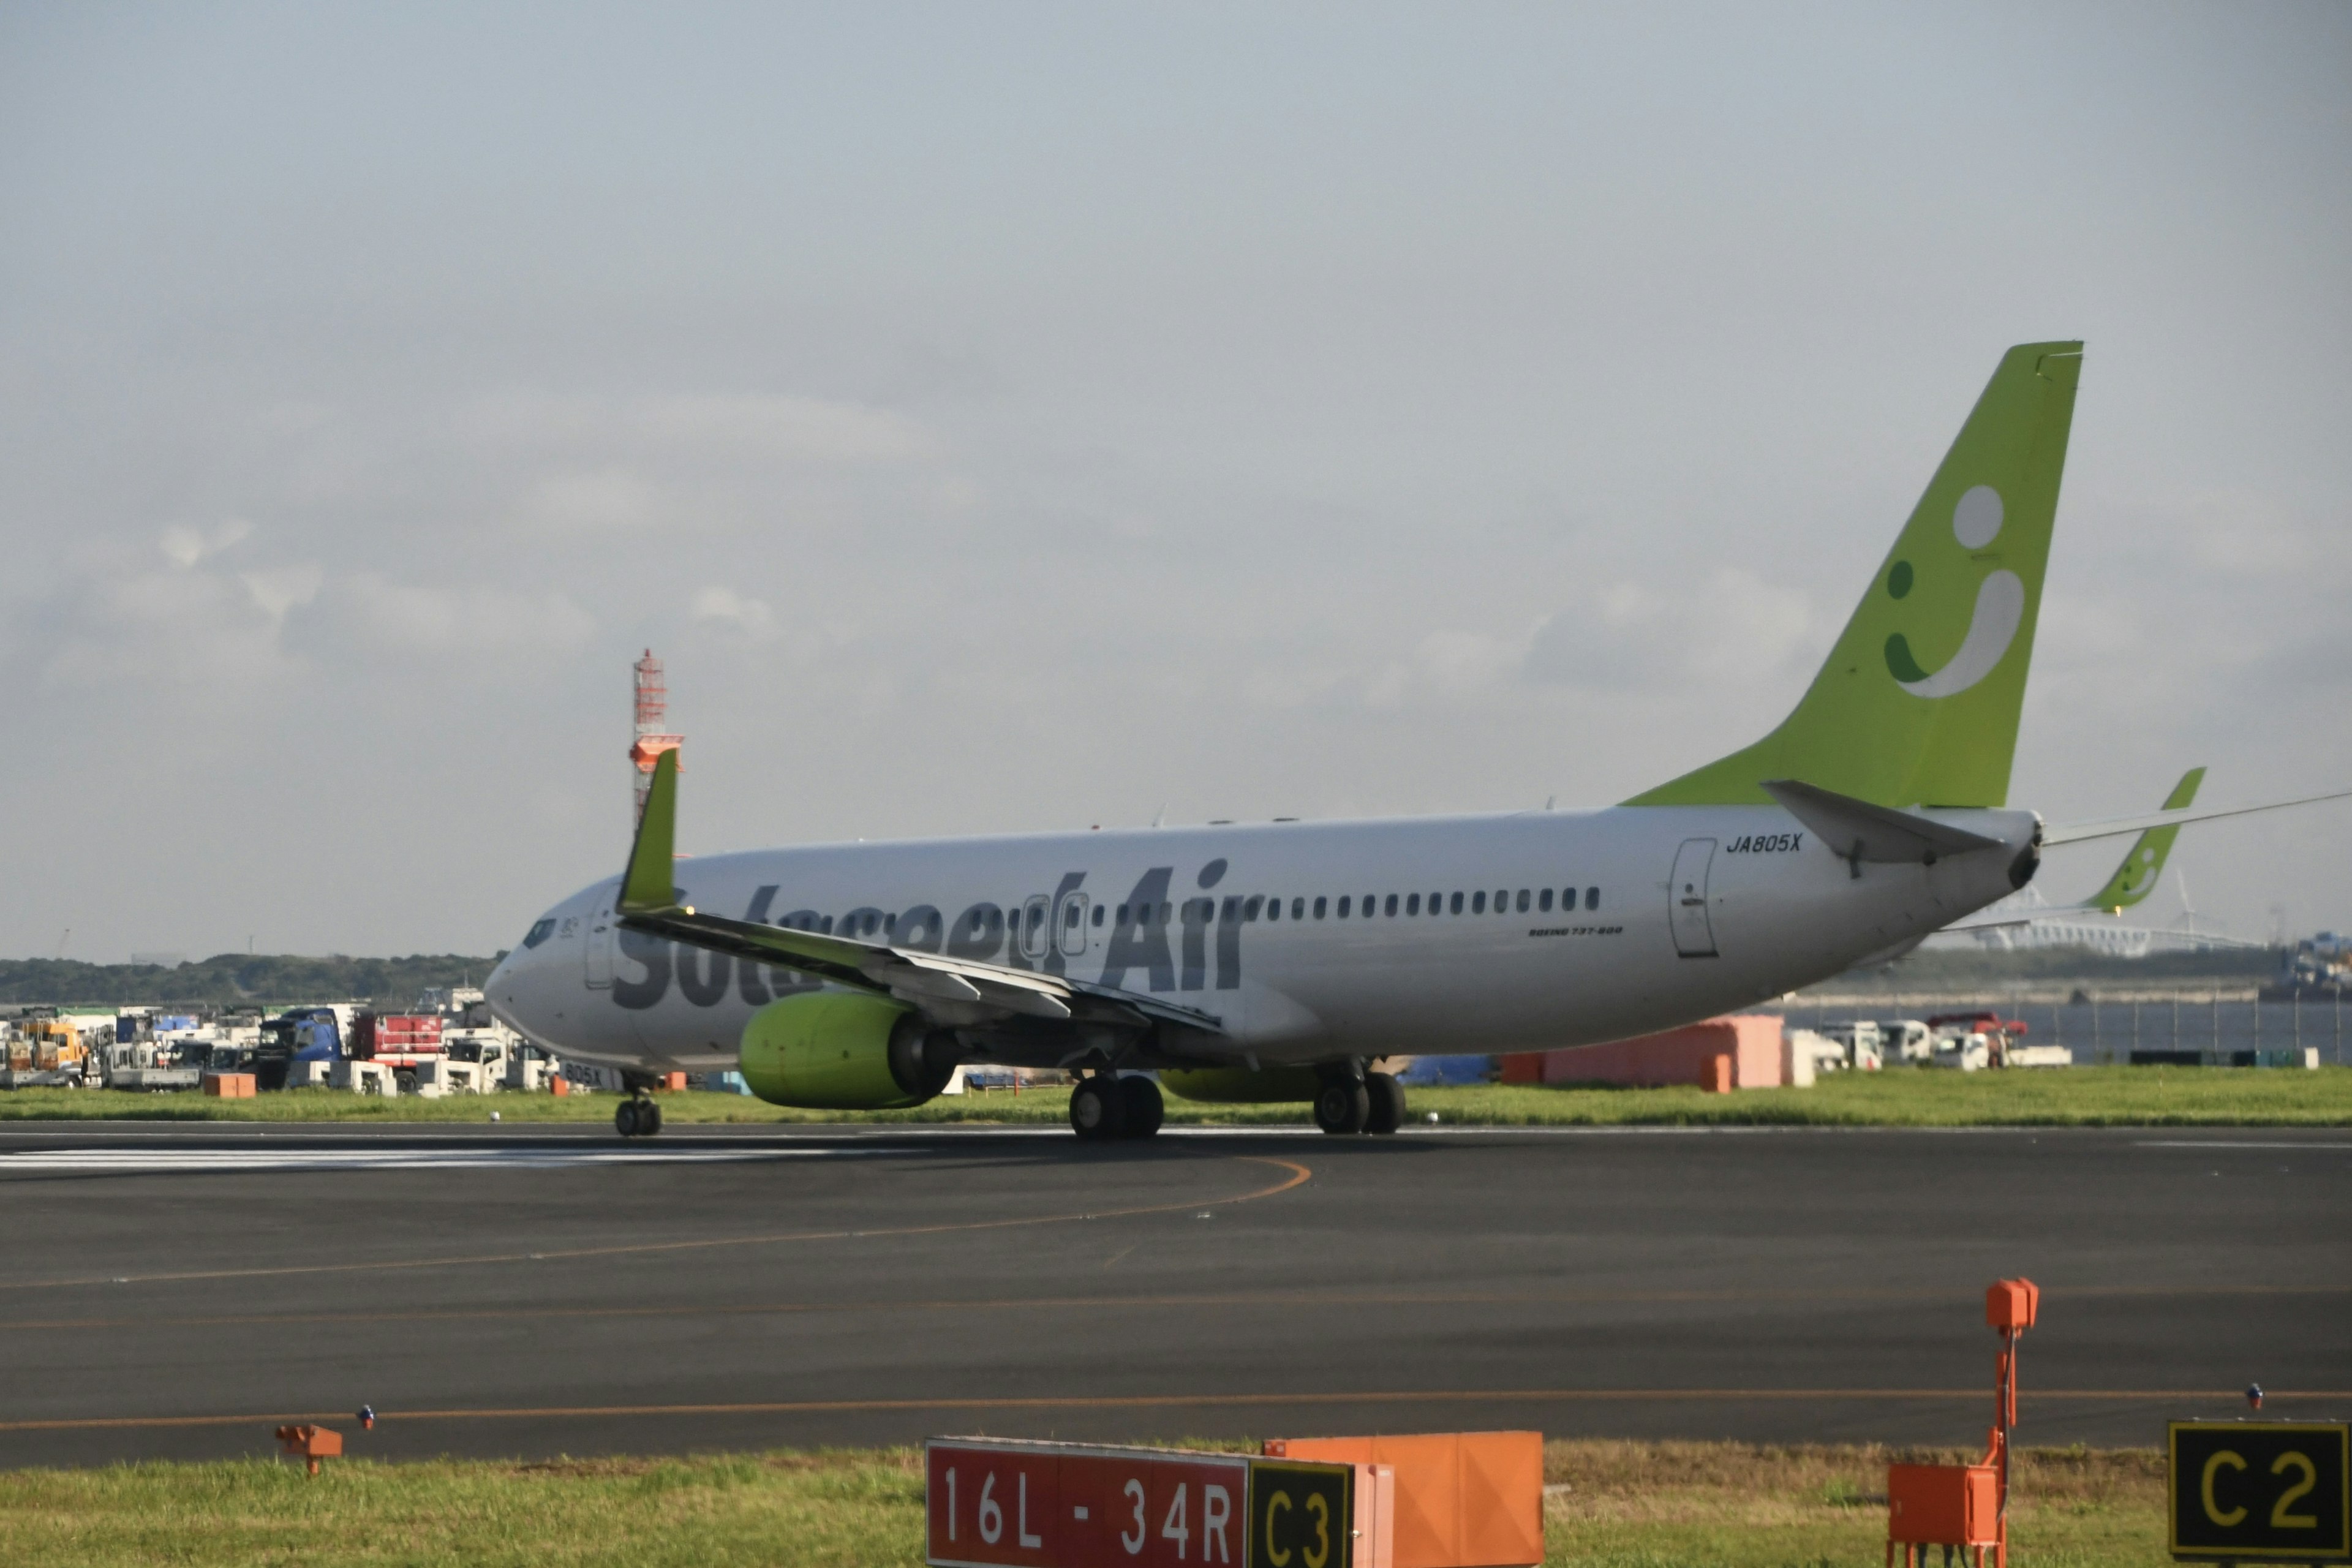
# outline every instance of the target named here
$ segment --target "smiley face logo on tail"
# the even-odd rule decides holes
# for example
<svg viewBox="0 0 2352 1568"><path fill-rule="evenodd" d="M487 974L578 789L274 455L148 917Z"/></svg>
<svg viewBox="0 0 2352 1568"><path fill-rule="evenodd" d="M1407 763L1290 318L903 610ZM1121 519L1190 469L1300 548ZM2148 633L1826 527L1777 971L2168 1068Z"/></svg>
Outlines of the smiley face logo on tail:
<svg viewBox="0 0 2352 1568"><path fill-rule="evenodd" d="M1943 699L1969 689L1990 674L2007 652L2023 621L2026 605L2025 587L2018 574L2005 569L1993 572L1979 585L1970 623L1960 647L1942 668L1931 673L1920 668L1904 632L1890 635L1884 648L1888 669L1906 691L1923 699ZM1980 484L1965 492L1955 506L1952 521L1955 538L1966 551L1981 551L1998 536L2004 520L2004 504L1997 490ZM1909 562L1898 560L1889 573L1886 586L1890 595L1901 600L1912 590L1915 574Z"/></svg>

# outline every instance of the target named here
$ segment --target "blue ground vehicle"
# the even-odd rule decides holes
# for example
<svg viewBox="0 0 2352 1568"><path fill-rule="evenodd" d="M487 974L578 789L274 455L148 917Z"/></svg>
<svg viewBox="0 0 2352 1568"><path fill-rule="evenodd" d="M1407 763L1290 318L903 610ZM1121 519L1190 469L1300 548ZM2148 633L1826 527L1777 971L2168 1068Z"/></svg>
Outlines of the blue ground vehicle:
<svg viewBox="0 0 2352 1568"><path fill-rule="evenodd" d="M262 1024L261 1042L255 1055L253 1068L259 1090L283 1089L296 1063L314 1061L335 1062L346 1055L335 1009L321 1006L292 1009Z"/></svg>

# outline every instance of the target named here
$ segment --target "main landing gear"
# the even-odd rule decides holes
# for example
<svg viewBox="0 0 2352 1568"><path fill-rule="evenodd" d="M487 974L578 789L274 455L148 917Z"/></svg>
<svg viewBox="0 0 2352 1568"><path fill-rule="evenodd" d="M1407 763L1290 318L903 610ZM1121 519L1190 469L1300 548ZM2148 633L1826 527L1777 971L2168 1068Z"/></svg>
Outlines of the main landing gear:
<svg viewBox="0 0 2352 1568"><path fill-rule="evenodd" d="M661 1130L662 1115L658 1103L645 1090L640 1089L618 1105L614 1118L615 1130L623 1138L650 1137L657 1134Z"/></svg>
<svg viewBox="0 0 2352 1568"><path fill-rule="evenodd" d="M1150 1138L1159 1131L1164 1117L1164 1101L1157 1083L1148 1077L1119 1077L1113 1073L1097 1072L1083 1079L1074 1087L1068 1107L1072 1129L1082 1140L1106 1142L1125 1138Z"/></svg>
<svg viewBox="0 0 2352 1568"><path fill-rule="evenodd" d="M1335 1073L1325 1079L1312 1105L1317 1124L1326 1134L1339 1135L1360 1133L1394 1134L1403 1121L1406 1110L1404 1090L1392 1075L1382 1072L1365 1072L1360 1075Z"/></svg>

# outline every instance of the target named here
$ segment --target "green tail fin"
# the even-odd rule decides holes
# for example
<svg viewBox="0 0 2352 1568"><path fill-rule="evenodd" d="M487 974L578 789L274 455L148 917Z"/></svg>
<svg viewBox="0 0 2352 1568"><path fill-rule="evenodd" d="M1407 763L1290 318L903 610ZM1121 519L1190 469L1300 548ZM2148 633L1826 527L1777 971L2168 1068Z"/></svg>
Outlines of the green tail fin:
<svg viewBox="0 0 2352 1568"><path fill-rule="evenodd" d="M2006 795L2080 367L2081 342L2021 344L2007 353L1814 681L1794 710L1764 740L1627 801L1632 805L1769 804L1761 780L1793 778L1881 805L2001 806Z"/></svg>
<svg viewBox="0 0 2352 1568"><path fill-rule="evenodd" d="M2180 827L2176 825L2147 829L2136 839L2130 849L2105 885L2080 907L2119 913L2122 909L2140 903L2157 885ZM2160 808L2166 811L2183 810L2192 805L2207 770L2201 765L2186 772Z"/></svg>

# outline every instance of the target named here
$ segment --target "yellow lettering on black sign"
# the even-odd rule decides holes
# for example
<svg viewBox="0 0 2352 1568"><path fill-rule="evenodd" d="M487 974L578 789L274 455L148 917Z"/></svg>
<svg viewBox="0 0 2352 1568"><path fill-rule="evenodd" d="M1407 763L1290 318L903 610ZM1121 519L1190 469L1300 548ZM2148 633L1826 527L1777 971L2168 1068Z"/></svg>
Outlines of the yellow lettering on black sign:
<svg viewBox="0 0 2352 1568"><path fill-rule="evenodd" d="M2278 1559L2304 1563L2352 1562L2352 1430L2344 1423L2231 1422L2173 1422L2168 1428L2170 1549L2175 1556L2241 1560Z"/></svg>
<svg viewBox="0 0 2352 1568"><path fill-rule="evenodd" d="M1249 1549L1246 1568L1350 1568L1353 1559L1353 1468L1349 1465L1263 1459L1251 1460Z"/></svg>

